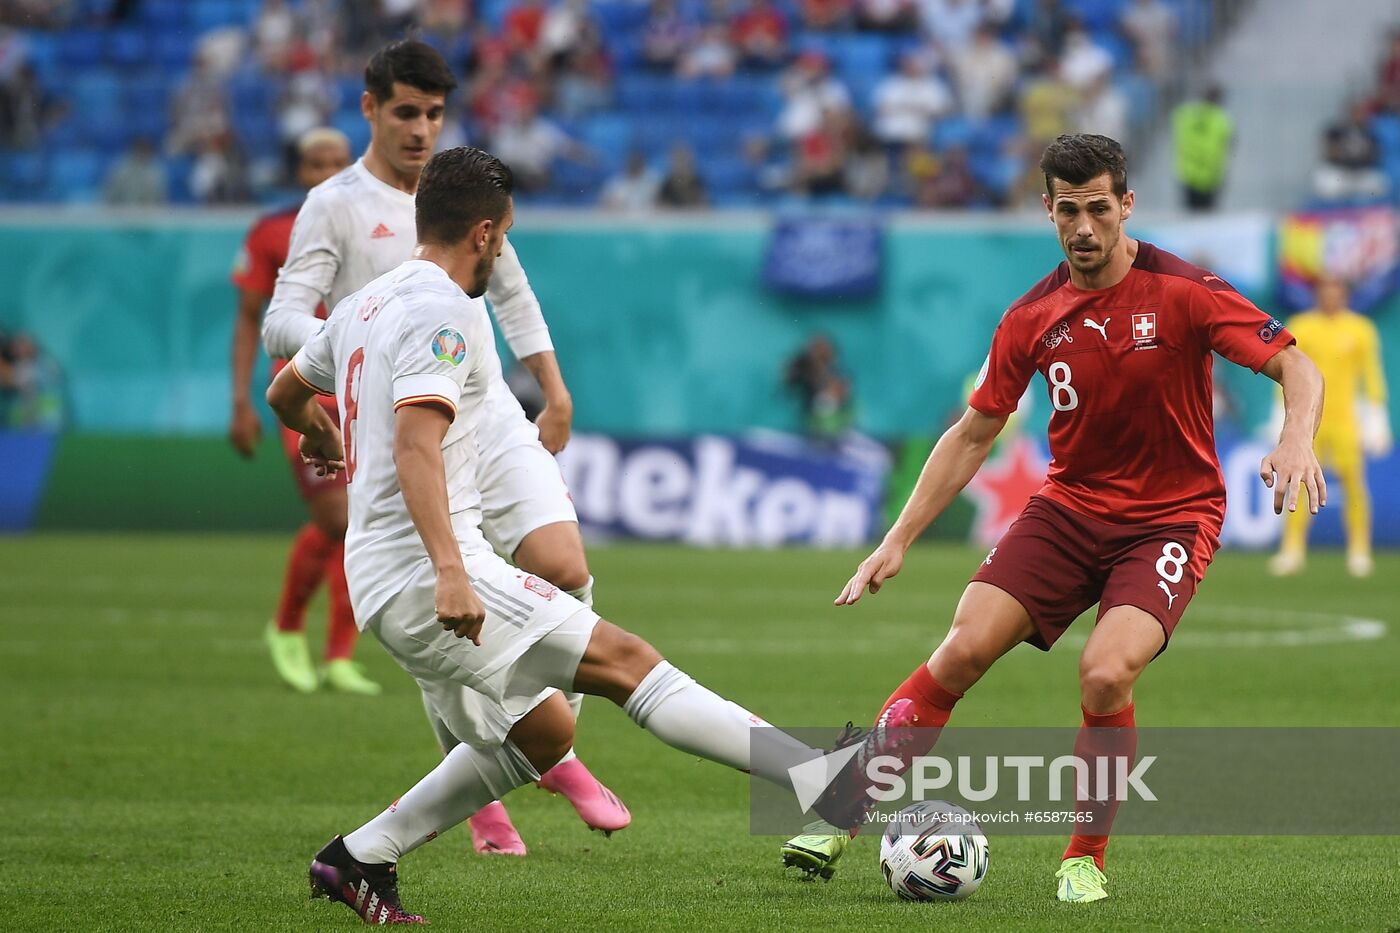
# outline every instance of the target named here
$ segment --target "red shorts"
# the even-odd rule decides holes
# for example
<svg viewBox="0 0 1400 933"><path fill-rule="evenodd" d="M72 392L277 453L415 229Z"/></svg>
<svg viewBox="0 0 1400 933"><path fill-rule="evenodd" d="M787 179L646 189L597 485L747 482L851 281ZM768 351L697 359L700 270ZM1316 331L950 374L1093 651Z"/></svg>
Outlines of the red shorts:
<svg viewBox="0 0 1400 933"><path fill-rule="evenodd" d="M1026 641L1046 651L1081 613L1098 603L1098 619L1115 606L1128 605L1144 610L1159 620L1168 641L1181 618L1219 544L1215 535L1195 521L1168 525L1107 523L1081 514L1037 494L1030 501L972 578L1008 592L1026 609L1038 632Z"/></svg>
<svg viewBox="0 0 1400 933"><path fill-rule="evenodd" d="M281 429L282 444L300 495L304 501L309 502L330 489L343 488L347 485L347 477L345 471L340 471L334 476L318 476L313 466L303 462L299 449L300 434L284 426ZM334 399L330 397L317 398L331 416L339 423L338 413Z"/></svg>

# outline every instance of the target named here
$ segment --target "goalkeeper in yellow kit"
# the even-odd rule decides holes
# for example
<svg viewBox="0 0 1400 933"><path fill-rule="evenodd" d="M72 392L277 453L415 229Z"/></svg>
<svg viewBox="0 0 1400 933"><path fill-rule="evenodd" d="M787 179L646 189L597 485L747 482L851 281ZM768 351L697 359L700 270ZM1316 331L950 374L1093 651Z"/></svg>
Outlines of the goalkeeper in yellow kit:
<svg viewBox="0 0 1400 933"><path fill-rule="evenodd" d="M1291 318L1286 327L1325 376L1326 396L1323 417L1315 442L1319 460L1337 474L1343 492L1348 571L1355 577L1365 577L1372 571L1370 499L1366 481L1365 455L1382 456L1390 450L1391 437L1378 333L1373 321L1349 309L1347 284L1333 275L1321 276L1316 287L1317 307ZM1302 507L1286 516L1281 548L1269 567L1276 576L1299 573L1304 566L1310 510Z"/></svg>

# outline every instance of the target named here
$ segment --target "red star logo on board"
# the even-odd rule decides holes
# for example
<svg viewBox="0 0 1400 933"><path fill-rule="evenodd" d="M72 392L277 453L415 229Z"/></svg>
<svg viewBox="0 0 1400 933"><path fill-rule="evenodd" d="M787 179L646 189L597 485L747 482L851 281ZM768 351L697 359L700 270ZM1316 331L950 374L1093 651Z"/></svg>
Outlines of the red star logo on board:
<svg viewBox="0 0 1400 933"><path fill-rule="evenodd" d="M973 541L981 547L995 544L1018 516L1033 494L1039 491L1045 481L1048 463L1032 440L1024 435L1008 440L974 477L966 489L978 510L972 531Z"/></svg>

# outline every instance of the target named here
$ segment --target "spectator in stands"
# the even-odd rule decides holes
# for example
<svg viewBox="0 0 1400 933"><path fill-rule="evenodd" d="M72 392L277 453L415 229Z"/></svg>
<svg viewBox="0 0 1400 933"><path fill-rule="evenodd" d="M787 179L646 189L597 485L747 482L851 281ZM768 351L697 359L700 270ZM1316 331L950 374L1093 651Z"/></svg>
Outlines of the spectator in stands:
<svg viewBox="0 0 1400 933"><path fill-rule="evenodd" d="M1378 99L1382 107L1392 114L1400 114L1400 27L1391 31L1389 52L1382 62L1379 70Z"/></svg>
<svg viewBox="0 0 1400 933"><path fill-rule="evenodd" d="M588 161L588 153L553 122L540 115L534 105L527 105L515 109L491 136L492 144L491 151L509 166L514 174L516 187L525 193L537 192L549 187L554 163L562 157L581 162Z"/></svg>
<svg viewBox="0 0 1400 933"><path fill-rule="evenodd" d="M231 131L205 136L200 143L200 148L190 175L189 184L192 193L199 202L212 205L244 203L250 199L245 166L242 157Z"/></svg>
<svg viewBox="0 0 1400 933"><path fill-rule="evenodd" d="M196 56L193 69L177 91L172 108L171 129L166 144L167 151L177 155L202 151L207 141L228 133L229 125L226 104L227 89L224 76L218 71L211 57L201 51Z"/></svg>
<svg viewBox="0 0 1400 933"><path fill-rule="evenodd" d="M538 48L547 11L542 0L520 0L506 13L502 24L503 38L511 55L519 55L527 59L532 58Z"/></svg>
<svg viewBox="0 0 1400 933"><path fill-rule="evenodd" d="M1113 71L1113 60L1111 54L1095 41L1082 24L1075 23L1065 35L1060 60L1061 74L1065 81L1082 92Z"/></svg>
<svg viewBox="0 0 1400 933"><path fill-rule="evenodd" d="M885 148L877 137L862 124L857 122L852 128L849 144L850 153L845 166L844 181L846 192L852 197L868 201L877 200L885 194L890 184L890 162Z"/></svg>
<svg viewBox="0 0 1400 933"><path fill-rule="evenodd" d="M420 23L425 32L446 38L457 36L466 30L470 21L470 0L424 0Z"/></svg>
<svg viewBox="0 0 1400 933"><path fill-rule="evenodd" d="M732 76L738 66L738 54L731 41L729 28L719 23L711 23L703 28L698 41L691 45L682 53L677 66L677 76L686 79L710 78L723 80Z"/></svg>
<svg viewBox="0 0 1400 933"><path fill-rule="evenodd" d="M612 104L614 75L612 61L603 45L600 31L596 23L589 20L584 22L579 35L572 46L562 57L555 98L556 107L563 116L570 119L588 115L605 109Z"/></svg>
<svg viewBox="0 0 1400 933"><path fill-rule="evenodd" d="M816 31L833 31L846 29L851 21L852 13L852 0L799 0L799 15L805 28Z"/></svg>
<svg viewBox="0 0 1400 933"><path fill-rule="evenodd" d="M415 26L421 0L377 0L377 16L376 27L381 38L398 37Z"/></svg>
<svg viewBox="0 0 1400 933"><path fill-rule="evenodd" d="M799 396L804 428L811 437L832 441L852 426L853 419L853 402L850 382L840 369L835 348L830 338L823 334L816 334L789 360L785 368L785 385Z"/></svg>
<svg viewBox="0 0 1400 933"><path fill-rule="evenodd" d="M1320 198L1336 201L1367 200L1384 197L1389 192L1389 181L1380 167L1380 145L1370 126L1371 117L1368 102L1359 98L1351 106L1346 117L1326 128L1323 140L1323 163L1314 174L1314 192Z"/></svg>
<svg viewBox="0 0 1400 933"><path fill-rule="evenodd" d="M968 209L986 200L986 193L972 171L968 150L963 146L951 146L936 159L931 171L926 170L918 180L913 196L916 206L924 208L943 209Z"/></svg>
<svg viewBox="0 0 1400 933"><path fill-rule="evenodd" d="M1032 148L1043 148L1059 136L1070 132L1071 117L1079 100L1079 93L1061 78L1058 60L1050 56L1026 75L1018 101L1018 107L1025 135ZM1034 171L1037 189L1043 187L1043 178L1037 167Z"/></svg>
<svg viewBox="0 0 1400 933"><path fill-rule="evenodd" d="M44 91L32 64L25 61L18 64L8 77L0 78L0 146L17 150L37 149L47 128L64 117L68 110L66 105Z"/></svg>
<svg viewBox="0 0 1400 933"><path fill-rule="evenodd" d="M1159 81L1167 78L1172 74L1175 61L1178 24L1175 12L1162 0L1133 0L1120 14L1119 27L1133 45L1136 65L1142 74Z"/></svg>
<svg viewBox="0 0 1400 933"><path fill-rule="evenodd" d="M827 110L817 126L797 140L793 186L796 193L811 197L819 197L844 193L846 164L850 153L849 147L851 118L849 108L835 107Z"/></svg>
<svg viewBox="0 0 1400 933"><path fill-rule="evenodd" d="M1192 211L1208 211L1214 209L1226 177L1233 136L1233 124L1223 105L1224 91L1217 84L1208 88L1201 99L1183 102L1172 113L1172 126L1176 173L1182 188L1185 206Z"/></svg>
<svg viewBox="0 0 1400 933"><path fill-rule="evenodd" d="M999 38L994 27L984 23L976 31L972 41L951 56L951 69L964 112L970 117L981 118L1001 112L1007 108L1019 70L1015 55Z"/></svg>
<svg viewBox="0 0 1400 933"><path fill-rule="evenodd" d="M780 139L795 141L818 129L826 112L833 109L849 109L850 95L844 84L831 74L828 59L820 52L810 51L799 56L797 62L787 70L782 79L783 91L787 101L778 116L777 129Z"/></svg>
<svg viewBox="0 0 1400 933"><path fill-rule="evenodd" d="M295 15L287 0L264 0L252 29L256 58L265 70L276 73L285 72L288 68L288 60L296 38L298 26Z"/></svg>
<svg viewBox="0 0 1400 933"><path fill-rule="evenodd" d="M1075 22L1072 16L1064 9L1062 0L1035 0L1027 16L1023 32L1025 41L1035 43L1047 54L1058 58L1062 54L1065 37Z"/></svg>
<svg viewBox="0 0 1400 933"><path fill-rule="evenodd" d="M894 33L912 32L918 28L919 16L915 0L855 0L855 15L857 27L863 30Z"/></svg>
<svg viewBox="0 0 1400 933"><path fill-rule="evenodd" d="M590 33L593 40L600 44L597 34L597 28L589 13L587 0L560 0L546 12L541 25L539 41L540 49L553 68L560 68Z"/></svg>
<svg viewBox="0 0 1400 933"><path fill-rule="evenodd" d="M642 38L642 59L651 67L665 71L675 70L684 54L695 38L696 29L677 9L676 0L653 0ZM731 64L729 72L734 70Z"/></svg>
<svg viewBox="0 0 1400 933"><path fill-rule="evenodd" d="M906 52L900 59L899 71L886 77L877 85L873 96L875 116L874 127L876 136L888 146L901 148L929 137L935 120L953 109L954 101L949 87L932 72L928 56L915 52Z"/></svg>
<svg viewBox="0 0 1400 933"><path fill-rule="evenodd" d="M771 0L750 0L747 8L732 20L731 28L733 41L744 64L761 68L770 68L780 66L788 58L788 24L784 15Z"/></svg>
<svg viewBox="0 0 1400 933"><path fill-rule="evenodd" d="M661 184L658 194L658 204L664 207L682 209L702 208L709 204L709 196L704 180L698 173L693 152L686 145L678 145L673 148L667 173Z"/></svg>
<svg viewBox="0 0 1400 933"><path fill-rule="evenodd" d="M649 168L644 154L636 149L629 153L624 170L605 184L598 205L607 210L628 213L642 213L655 209L662 180Z"/></svg>
<svg viewBox="0 0 1400 933"><path fill-rule="evenodd" d="M290 76L277 102L277 122L283 157L282 172L289 181L294 179L301 161L300 141L308 131L329 124L339 101L337 85L331 76L316 68L303 68Z"/></svg>
<svg viewBox="0 0 1400 933"><path fill-rule="evenodd" d="M1075 132L1099 134L1124 142L1129 134L1129 106L1126 96L1114 85L1111 74L1103 74L1085 89L1074 112Z"/></svg>
<svg viewBox="0 0 1400 933"><path fill-rule="evenodd" d="M983 12L979 0L919 0L920 23L925 34L932 38L940 49L946 53L954 53L968 45L983 22Z"/></svg>
<svg viewBox="0 0 1400 933"><path fill-rule="evenodd" d="M103 191L103 200L110 205L155 205L167 203L168 198L168 182L164 166L157 156L154 146L150 140L143 137L135 140L127 152L114 164L105 181Z"/></svg>

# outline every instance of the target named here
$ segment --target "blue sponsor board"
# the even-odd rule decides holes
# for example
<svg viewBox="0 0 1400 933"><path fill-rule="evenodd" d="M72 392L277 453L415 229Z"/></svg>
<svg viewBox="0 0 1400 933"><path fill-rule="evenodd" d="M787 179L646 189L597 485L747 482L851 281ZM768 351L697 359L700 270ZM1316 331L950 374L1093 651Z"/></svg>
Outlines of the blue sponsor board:
<svg viewBox="0 0 1400 933"><path fill-rule="evenodd" d="M782 219L777 222L768 245L763 268L763 282L776 291L801 297L846 299L871 297L879 291L882 266L882 233L878 223L868 219L803 217Z"/></svg>
<svg viewBox="0 0 1400 933"><path fill-rule="evenodd" d="M596 435L576 435L559 459L584 531L593 535L673 541L708 547L775 547L785 545L848 547L863 544L875 534L887 465L883 451L862 446L838 451L785 435L757 434L740 438L713 435L671 440L625 440Z"/></svg>
<svg viewBox="0 0 1400 933"><path fill-rule="evenodd" d="M57 441L57 434L43 431L0 431L0 533L27 530L31 525L37 510Z"/></svg>

